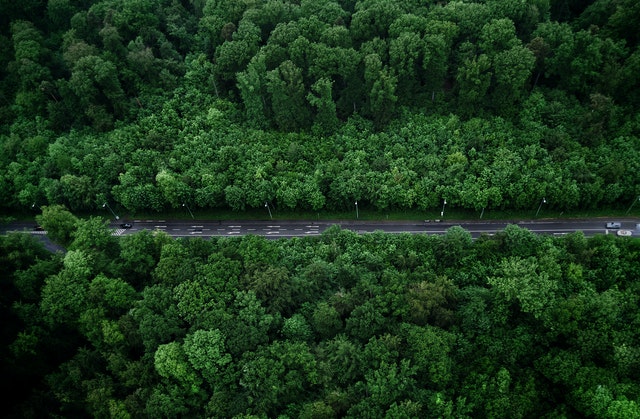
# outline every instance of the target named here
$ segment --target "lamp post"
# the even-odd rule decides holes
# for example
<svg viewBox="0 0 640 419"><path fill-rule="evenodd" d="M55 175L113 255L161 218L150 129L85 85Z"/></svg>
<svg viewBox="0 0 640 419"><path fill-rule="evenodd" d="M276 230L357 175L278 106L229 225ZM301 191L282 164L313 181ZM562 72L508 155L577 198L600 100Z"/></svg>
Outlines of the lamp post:
<svg viewBox="0 0 640 419"><path fill-rule="evenodd" d="M355 201L356 215L356 219L359 219L358 205L358 201Z"/></svg>
<svg viewBox="0 0 640 419"><path fill-rule="evenodd" d="M441 219L444 215L445 207L447 203L446 199L444 199L443 205L441 213Z"/></svg>
<svg viewBox="0 0 640 419"><path fill-rule="evenodd" d="M112 214L114 216L115 220L119 220L119 216L115 214L115 213L109 205L105 202L102 207L105 208L105 207L109 209L109 210Z"/></svg>
<svg viewBox="0 0 640 419"><path fill-rule="evenodd" d="M627 210L625 214L629 214L629 213L634 205L635 205L636 202L640 201L640 196L638 196L637 199L634 200L628 210Z"/></svg>
<svg viewBox="0 0 640 419"><path fill-rule="evenodd" d="M186 207L192 218L192 219L196 219L195 218L193 214L188 205L185 204L187 203L183 203L182 206L185 207Z"/></svg>
<svg viewBox="0 0 640 419"><path fill-rule="evenodd" d="M270 218L271 219L273 219L272 214L270 208L267 201L266 203L265 201L265 208L267 208Z"/></svg>
<svg viewBox="0 0 640 419"><path fill-rule="evenodd" d="M546 204L546 198L543 198L537 210L535 218L536 216L536 219L538 215L543 204Z"/></svg>

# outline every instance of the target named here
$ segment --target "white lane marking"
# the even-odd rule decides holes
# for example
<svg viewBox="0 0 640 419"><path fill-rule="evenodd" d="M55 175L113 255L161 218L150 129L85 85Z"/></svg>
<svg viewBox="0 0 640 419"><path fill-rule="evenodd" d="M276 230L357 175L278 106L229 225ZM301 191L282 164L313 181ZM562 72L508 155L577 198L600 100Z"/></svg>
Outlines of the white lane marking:
<svg viewBox="0 0 640 419"><path fill-rule="evenodd" d="M192 231L194 232L190 232L190 234L202 234L202 231Z"/></svg>
<svg viewBox="0 0 640 419"><path fill-rule="evenodd" d="M280 226L278 225L269 225L266 227L271 228L280 228Z"/></svg>
<svg viewBox="0 0 640 419"><path fill-rule="evenodd" d="M280 234L280 231L270 231L266 233L267 235L274 234Z"/></svg>
<svg viewBox="0 0 640 419"><path fill-rule="evenodd" d="M305 234L319 234L319 232L317 231L306 231Z"/></svg>
<svg viewBox="0 0 640 419"><path fill-rule="evenodd" d="M226 229L224 228L218 228L217 231L226 231Z"/></svg>
<svg viewBox="0 0 640 419"><path fill-rule="evenodd" d="M113 231L112 235L115 236L119 236L123 234L125 230L126 229L117 229ZM36 232L39 233L45 233L43 232Z"/></svg>
<svg viewBox="0 0 640 419"><path fill-rule="evenodd" d="M240 232L238 231L230 231L232 232L227 232L228 235L236 234L240 234Z"/></svg>
<svg viewBox="0 0 640 419"><path fill-rule="evenodd" d="M241 228L241 225L231 225L228 227L233 228Z"/></svg>
<svg viewBox="0 0 640 419"><path fill-rule="evenodd" d="M167 228L167 226L165 225L156 225L153 227L158 228Z"/></svg>
<svg viewBox="0 0 640 419"><path fill-rule="evenodd" d="M313 225L309 225L305 227L308 227L306 228L318 229L319 227L320 226Z"/></svg>
<svg viewBox="0 0 640 419"><path fill-rule="evenodd" d="M201 225L194 225L190 227L194 228L202 228L205 226Z"/></svg>

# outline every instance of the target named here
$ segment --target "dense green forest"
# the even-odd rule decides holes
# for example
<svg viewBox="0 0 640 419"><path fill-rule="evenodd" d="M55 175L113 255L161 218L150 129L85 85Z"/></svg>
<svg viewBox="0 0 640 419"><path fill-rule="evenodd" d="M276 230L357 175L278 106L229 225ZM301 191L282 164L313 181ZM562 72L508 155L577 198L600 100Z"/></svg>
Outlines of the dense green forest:
<svg viewBox="0 0 640 419"><path fill-rule="evenodd" d="M356 234L335 227L317 237L273 241L258 237L174 240L162 233L141 232L116 238L102 218L73 216L98 211L106 203L129 214L169 211L186 204L194 210L247 210L268 204L283 210L341 211L357 201L376 210L439 208L443 201L466 210L536 208L542 197L554 209L626 208L640 193L640 2L633 0L0 0L0 211L4 214L43 212L38 221L67 252L52 254L29 234L0 235L0 391L12 396L2 413L11 417L88 417L477 418L640 417L640 242L605 234L587 239L580 232L562 237L538 236L513 225L500 233L473 241L469 233L455 226L441 236Z"/></svg>
<svg viewBox="0 0 640 419"><path fill-rule="evenodd" d="M374 209L437 208L445 198L453 206L469 210L533 208L545 196L552 209L622 208L640 194L640 51L639 47L640 7L636 0L481 0L473 1L397 0L48 0L0 1L0 208L20 212L34 205L63 204L74 211L95 211L105 202L130 213L169 210L187 203L193 210L215 208L239 210L261 207L267 201L277 208L334 211L350 207L354 199Z"/></svg>
<svg viewBox="0 0 640 419"><path fill-rule="evenodd" d="M587 239L580 232L561 237L539 236L513 225L501 233L476 240L458 226L441 236L368 234L360 235L334 227L320 236L273 241L258 237L174 240L162 233L143 232L115 238L101 218L79 220L60 208L49 222L69 251L51 255L29 234L0 235L3 394L19 393L2 412L11 417L92 417L381 418L566 418L589 417L626 419L640 417L640 241L606 234Z"/></svg>

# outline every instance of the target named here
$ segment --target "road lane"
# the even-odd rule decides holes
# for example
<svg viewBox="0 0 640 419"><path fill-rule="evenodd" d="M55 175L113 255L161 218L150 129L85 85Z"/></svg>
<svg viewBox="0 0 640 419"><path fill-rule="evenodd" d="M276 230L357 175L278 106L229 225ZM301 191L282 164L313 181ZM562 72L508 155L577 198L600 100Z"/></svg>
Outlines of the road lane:
<svg viewBox="0 0 640 419"><path fill-rule="evenodd" d="M128 229L121 228L120 224L113 224L114 234L118 236L132 234L141 230L162 231L174 237L225 237L252 234L271 238L290 237L306 237L320 234L333 225L362 234L372 233L378 231L395 234L403 233L416 234L444 234L452 226L459 226L469 231L475 239L483 234L493 234L504 229L508 224L515 224L539 234L561 235L581 230L587 237L597 234L616 234L616 230L607 230L604 225L612 219L546 220L537 220L461 221L377 221L344 220L328 221L291 221L281 220L276 225L273 221L237 220L232 221L198 220L198 224L194 224L192 220L131 220L132 227ZM0 231L26 231L36 234L44 232L33 230L35 223L19 222L0 227ZM622 229L631 230L634 237L640 237L639 218L623 218ZM620 217L614 219L620 222Z"/></svg>

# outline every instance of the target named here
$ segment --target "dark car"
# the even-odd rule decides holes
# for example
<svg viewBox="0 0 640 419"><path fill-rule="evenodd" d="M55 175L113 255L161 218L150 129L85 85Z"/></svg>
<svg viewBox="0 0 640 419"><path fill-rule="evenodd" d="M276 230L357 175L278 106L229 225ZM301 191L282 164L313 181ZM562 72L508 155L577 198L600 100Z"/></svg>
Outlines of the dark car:
<svg viewBox="0 0 640 419"><path fill-rule="evenodd" d="M121 226L120 227L124 229L128 229L132 228L132 224L130 223L124 223L119 225Z"/></svg>
<svg viewBox="0 0 640 419"><path fill-rule="evenodd" d="M42 226L38 225L34 227L33 230L34 231L44 231L44 228Z"/></svg>

